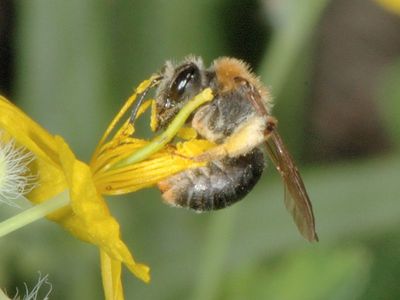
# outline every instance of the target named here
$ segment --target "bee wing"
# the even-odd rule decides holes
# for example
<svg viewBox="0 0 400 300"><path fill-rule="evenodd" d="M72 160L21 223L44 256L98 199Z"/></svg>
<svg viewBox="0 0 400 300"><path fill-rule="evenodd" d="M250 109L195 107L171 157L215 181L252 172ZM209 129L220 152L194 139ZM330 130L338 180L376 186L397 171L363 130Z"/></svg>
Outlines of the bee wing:
<svg viewBox="0 0 400 300"><path fill-rule="evenodd" d="M266 143L267 152L272 161L280 174L283 180L285 188L285 206L292 216L296 225L303 236L310 242L318 241L318 237L315 230L315 222L311 203L299 172L291 156L285 146L279 134L274 126L274 128L269 129L268 137ZM266 117L269 116L265 101L258 89L247 80L238 76L235 80L241 84L241 88L245 89L244 95L254 107L259 114Z"/></svg>
<svg viewBox="0 0 400 300"><path fill-rule="evenodd" d="M315 230L315 223L312 206L302 179L298 170L291 156L285 146L278 132L274 128L266 143L267 152L272 161L280 174L283 180L285 188L285 206L292 216L297 227L301 234L310 242L318 241L318 237Z"/></svg>

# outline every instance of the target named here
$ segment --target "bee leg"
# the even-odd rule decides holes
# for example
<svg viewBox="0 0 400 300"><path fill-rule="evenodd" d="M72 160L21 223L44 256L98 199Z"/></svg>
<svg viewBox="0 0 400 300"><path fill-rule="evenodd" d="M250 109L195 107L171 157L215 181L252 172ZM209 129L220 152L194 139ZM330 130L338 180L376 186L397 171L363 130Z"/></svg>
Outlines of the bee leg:
<svg viewBox="0 0 400 300"><path fill-rule="evenodd" d="M139 110L141 105L143 104L145 97L151 88L159 84L159 83L162 78L162 76L158 76L154 78L153 78L149 85L143 90L138 93L139 96L140 94L140 98L134 103L129 120L129 124L134 124L135 121ZM152 111L155 107L155 105L152 105ZM156 122L155 120L151 120L151 122L155 123ZM156 114L152 112L152 117ZM153 123L152 127L155 126Z"/></svg>
<svg viewBox="0 0 400 300"><path fill-rule="evenodd" d="M273 131L274 131L277 126L278 122L278 121L275 117L268 115L266 119L266 128L265 132L266 140L272 132Z"/></svg>
<svg viewBox="0 0 400 300"><path fill-rule="evenodd" d="M243 125L233 132L233 134L226 138L223 143L199 155L192 158L193 160L198 162L219 160L225 157L233 158L247 153L262 144L267 139L269 135L268 133L269 121L257 116L253 116L243 123Z"/></svg>

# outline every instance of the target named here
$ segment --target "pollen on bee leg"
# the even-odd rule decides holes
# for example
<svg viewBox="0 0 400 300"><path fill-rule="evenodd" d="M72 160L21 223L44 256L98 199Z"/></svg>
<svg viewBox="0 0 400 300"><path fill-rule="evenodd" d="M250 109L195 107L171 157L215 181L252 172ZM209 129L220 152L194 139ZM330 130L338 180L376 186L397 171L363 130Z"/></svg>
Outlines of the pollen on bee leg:
<svg viewBox="0 0 400 300"><path fill-rule="evenodd" d="M172 206L176 206L176 201L177 197L175 189L169 180L163 180L157 184L159 189L162 193L162 197L165 203L166 203Z"/></svg>
<svg viewBox="0 0 400 300"><path fill-rule="evenodd" d="M17 200L35 188L37 176L33 175L28 165L34 160L34 155L23 147L18 147L13 139L5 139L4 135L0 132L0 203L2 202L12 206L18 207Z"/></svg>
<svg viewBox="0 0 400 300"><path fill-rule="evenodd" d="M170 189L168 190L162 194L162 199L163 197L164 202L171 206L178 206L177 203L177 199L175 191L172 189Z"/></svg>
<svg viewBox="0 0 400 300"><path fill-rule="evenodd" d="M165 180L158 182L158 184L157 184L159 189L160 189L161 192L163 192L169 189L170 189L171 185L168 180Z"/></svg>

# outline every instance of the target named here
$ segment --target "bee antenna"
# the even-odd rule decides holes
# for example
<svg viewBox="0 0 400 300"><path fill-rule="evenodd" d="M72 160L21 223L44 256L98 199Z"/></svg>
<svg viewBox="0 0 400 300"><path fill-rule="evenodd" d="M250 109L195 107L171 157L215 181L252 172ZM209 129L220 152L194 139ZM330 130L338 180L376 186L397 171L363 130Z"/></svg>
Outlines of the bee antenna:
<svg viewBox="0 0 400 300"><path fill-rule="evenodd" d="M153 79L149 86L140 94L140 98L134 103L129 121L132 125L134 122L139 109L143 102L145 97L150 89L159 84L159 82L164 78L161 75Z"/></svg>

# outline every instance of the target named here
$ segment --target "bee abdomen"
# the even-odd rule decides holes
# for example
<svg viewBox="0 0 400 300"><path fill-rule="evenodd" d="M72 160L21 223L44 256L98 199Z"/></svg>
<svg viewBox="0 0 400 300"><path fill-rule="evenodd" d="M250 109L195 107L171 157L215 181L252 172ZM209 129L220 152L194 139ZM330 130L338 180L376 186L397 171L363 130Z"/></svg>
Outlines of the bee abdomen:
<svg viewBox="0 0 400 300"><path fill-rule="evenodd" d="M198 211L206 211L220 209L228 206L240 200L252 189L259 179L264 168L264 161L263 154L259 149L255 149L245 155L234 158L227 158L223 160L209 163L207 166L187 170L170 177L159 183L159 188L163 193L163 197L166 202L173 205L192 209Z"/></svg>

